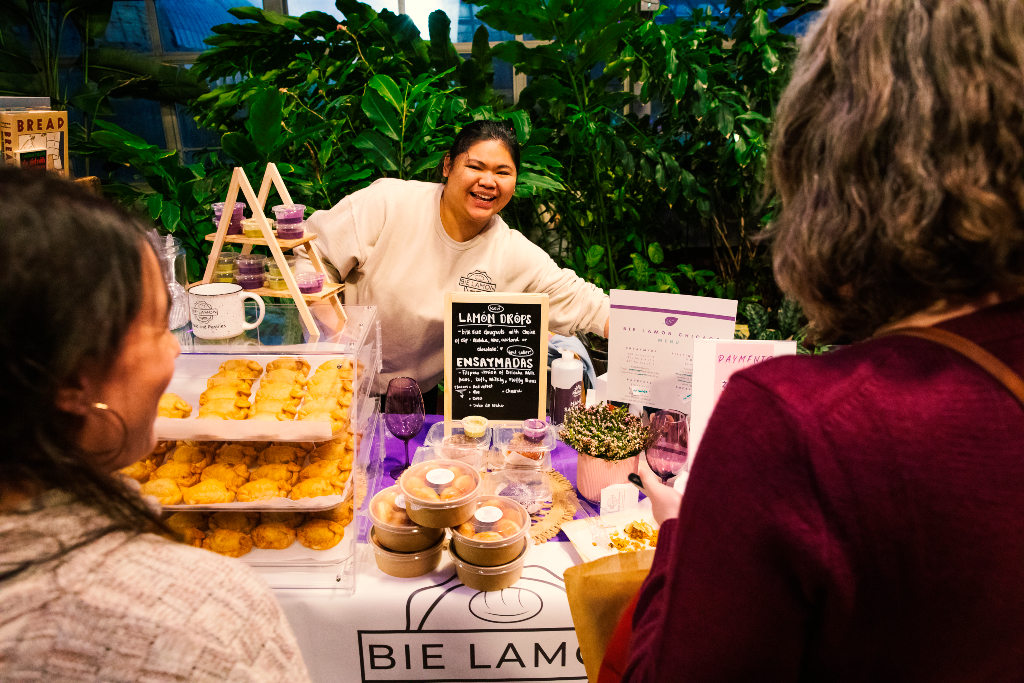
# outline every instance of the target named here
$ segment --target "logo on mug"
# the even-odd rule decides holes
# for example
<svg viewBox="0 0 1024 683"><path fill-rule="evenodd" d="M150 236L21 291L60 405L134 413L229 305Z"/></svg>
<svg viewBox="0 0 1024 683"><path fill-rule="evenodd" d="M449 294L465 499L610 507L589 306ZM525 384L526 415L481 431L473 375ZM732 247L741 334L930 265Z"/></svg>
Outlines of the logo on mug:
<svg viewBox="0 0 1024 683"><path fill-rule="evenodd" d="M678 320L678 318L676 317L666 317L664 321L666 325L670 327L674 325Z"/></svg>
<svg viewBox="0 0 1024 683"><path fill-rule="evenodd" d="M192 319L201 324L208 324L217 314L217 310L212 307L207 301L199 301L194 304L192 311Z"/></svg>

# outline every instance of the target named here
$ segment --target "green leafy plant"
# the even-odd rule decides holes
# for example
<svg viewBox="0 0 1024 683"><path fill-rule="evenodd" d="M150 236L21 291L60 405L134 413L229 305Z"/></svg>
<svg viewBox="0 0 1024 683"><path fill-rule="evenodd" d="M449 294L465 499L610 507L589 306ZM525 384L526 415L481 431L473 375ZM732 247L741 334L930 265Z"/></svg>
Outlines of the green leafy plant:
<svg viewBox="0 0 1024 683"><path fill-rule="evenodd" d="M650 435L650 428L642 424L640 416L630 415L627 408L608 405L592 406L588 408L578 405L567 410L559 436L561 440L579 452L601 459L611 461L622 460L636 455L647 446Z"/></svg>

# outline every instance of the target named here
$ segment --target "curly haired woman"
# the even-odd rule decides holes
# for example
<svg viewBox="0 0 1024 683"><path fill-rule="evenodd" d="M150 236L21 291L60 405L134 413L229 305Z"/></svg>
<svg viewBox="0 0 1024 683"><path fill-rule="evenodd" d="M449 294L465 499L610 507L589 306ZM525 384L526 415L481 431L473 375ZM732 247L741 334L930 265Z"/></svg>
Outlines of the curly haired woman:
<svg viewBox="0 0 1024 683"><path fill-rule="evenodd" d="M1012 393L968 357L928 339L891 333L900 328L937 328L973 341L1019 374L1024 373L1024 10L1020 0L836 0L805 39L792 81L779 104L770 163L781 210L770 231L776 276L783 289L801 303L822 340L843 336L858 342L825 356L777 358L733 376L710 421L681 502L649 475L646 483L663 524L654 565L636 604L631 656L622 681L1019 681L1024 679L1024 415Z"/></svg>

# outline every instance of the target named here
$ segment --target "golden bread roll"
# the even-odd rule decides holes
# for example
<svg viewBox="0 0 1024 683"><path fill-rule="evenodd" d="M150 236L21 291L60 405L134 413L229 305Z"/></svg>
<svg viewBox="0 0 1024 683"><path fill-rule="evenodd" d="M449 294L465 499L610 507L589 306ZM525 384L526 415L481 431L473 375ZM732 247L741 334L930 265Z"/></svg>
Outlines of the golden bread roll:
<svg viewBox="0 0 1024 683"><path fill-rule="evenodd" d="M174 481L170 479L153 479L141 485L140 494L144 496L150 496L154 497L159 501L161 505L176 505L181 503L183 498L182 491Z"/></svg>
<svg viewBox="0 0 1024 683"><path fill-rule="evenodd" d="M186 418L191 414L192 406L176 394L170 393L165 393L161 397L158 403L158 416L169 418Z"/></svg>
<svg viewBox="0 0 1024 683"><path fill-rule="evenodd" d="M259 465L275 464L282 463L296 463L302 459L305 455L305 451L296 446L273 444L261 452L257 461Z"/></svg>
<svg viewBox="0 0 1024 683"><path fill-rule="evenodd" d="M207 534L202 543L203 548L225 556L237 558L250 552L253 546L253 541L249 535L239 532L226 529L218 529Z"/></svg>
<svg viewBox="0 0 1024 683"><path fill-rule="evenodd" d="M313 550L326 550L335 546L344 538L344 527L337 523L321 519L313 519L297 528L297 537L301 544Z"/></svg>
<svg viewBox="0 0 1024 683"><path fill-rule="evenodd" d="M260 524L280 524L291 528L295 528L304 522L306 518L302 512L290 511L268 511L260 512Z"/></svg>
<svg viewBox="0 0 1024 683"><path fill-rule="evenodd" d="M299 480L299 473L302 468L294 463L272 463L274 464L262 465L253 470L251 474L251 479L261 479L265 478L283 482L293 486Z"/></svg>
<svg viewBox="0 0 1024 683"><path fill-rule="evenodd" d="M151 480L166 479L172 480L181 488L185 488L193 485L199 481L199 474L195 472L191 464L171 461L169 461L157 468L151 476Z"/></svg>
<svg viewBox="0 0 1024 683"><path fill-rule="evenodd" d="M211 530L226 529L248 534L259 524L259 512L235 511L220 511L211 514L209 518L209 527Z"/></svg>
<svg viewBox="0 0 1024 683"><path fill-rule="evenodd" d="M124 476L125 476L141 483L148 480L157 468L156 460L152 459L142 459L117 471Z"/></svg>
<svg viewBox="0 0 1024 683"><path fill-rule="evenodd" d="M243 443L229 442L220 447L217 451L214 457L214 462L228 464L232 465L243 464L250 468L255 462L258 456L257 451L249 445Z"/></svg>
<svg viewBox="0 0 1024 683"><path fill-rule="evenodd" d="M262 366L256 361L240 359L235 359L222 362L219 368L220 372L235 372L241 377L245 377L258 378L263 372Z"/></svg>
<svg viewBox="0 0 1024 683"><path fill-rule="evenodd" d="M266 368L268 372L281 369L287 370L291 370L299 372L303 375L308 375L311 368L310 364L304 359L292 357L283 357L274 360L267 364Z"/></svg>
<svg viewBox="0 0 1024 683"><path fill-rule="evenodd" d="M325 496L328 495L339 495L344 492L345 482L337 478L329 479L321 477L317 477L301 481L292 488L290 498L294 500L298 500L304 498Z"/></svg>
<svg viewBox="0 0 1024 683"><path fill-rule="evenodd" d="M297 533L295 529L281 524L268 523L259 525L252 531L251 536L255 547L268 550L285 549L294 543Z"/></svg>
<svg viewBox="0 0 1024 683"><path fill-rule="evenodd" d="M252 502L268 500L278 497L287 497L288 492L293 488L286 483L265 478L263 479L255 479L240 487L237 492L237 498L239 502Z"/></svg>
<svg viewBox="0 0 1024 683"><path fill-rule="evenodd" d="M219 463L215 463L203 469L200 476L200 480L204 481L208 479L217 479L223 482L229 491L237 491L238 488L249 480L249 471L246 465L242 463L237 464Z"/></svg>
<svg viewBox="0 0 1024 683"><path fill-rule="evenodd" d="M182 497L185 504L190 505L204 505L234 502L236 493L228 490L222 481L214 479L208 479L182 491Z"/></svg>

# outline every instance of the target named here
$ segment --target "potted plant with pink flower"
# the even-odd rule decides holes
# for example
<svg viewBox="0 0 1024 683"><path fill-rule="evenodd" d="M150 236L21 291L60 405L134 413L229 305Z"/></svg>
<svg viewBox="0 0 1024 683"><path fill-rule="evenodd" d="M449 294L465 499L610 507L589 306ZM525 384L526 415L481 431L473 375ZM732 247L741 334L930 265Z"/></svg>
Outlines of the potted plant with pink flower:
<svg viewBox="0 0 1024 683"><path fill-rule="evenodd" d="M627 476L638 471L638 455L646 446L650 437L649 428L643 424L639 416L630 415L625 407L619 408L608 405L586 407L576 406L567 411L558 437L578 452L577 477L577 489L588 501L599 502L602 488L610 485L628 482Z"/></svg>

